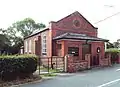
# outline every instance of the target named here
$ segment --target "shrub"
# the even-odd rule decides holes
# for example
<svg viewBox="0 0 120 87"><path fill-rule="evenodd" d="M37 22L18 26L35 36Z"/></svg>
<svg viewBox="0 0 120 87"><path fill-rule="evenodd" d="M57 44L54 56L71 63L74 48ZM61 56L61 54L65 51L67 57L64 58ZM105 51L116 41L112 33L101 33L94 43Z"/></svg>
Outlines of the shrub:
<svg viewBox="0 0 120 87"><path fill-rule="evenodd" d="M120 51L120 50L119 50L116 48L109 48L111 49L107 49L106 52L107 53L119 53Z"/></svg>
<svg viewBox="0 0 120 87"><path fill-rule="evenodd" d="M0 76L2 80L13 80L19 77L20 78L25 78L25 77L30 75L31 74L36 71L37 67L37 57L33 55L15 55L13 56L0 56Z"/></svg>
<svg viewBox="0 0 120 87"><path fill-rule="evenodd" d="M105 54L107 55L109 52L111 55L111 62L113 63L117 63L118 59L118 53L120 53L120 50L116 49L118 48L109 48L111 49L107 49Z"/></svg>

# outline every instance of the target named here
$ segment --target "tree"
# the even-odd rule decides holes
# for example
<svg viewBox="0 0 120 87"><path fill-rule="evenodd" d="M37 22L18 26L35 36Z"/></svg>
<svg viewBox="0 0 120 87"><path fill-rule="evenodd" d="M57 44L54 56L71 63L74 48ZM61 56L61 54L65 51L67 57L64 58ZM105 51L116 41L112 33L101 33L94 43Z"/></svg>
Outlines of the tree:
<svg viewBox="0 0 120 87"><path fill-rule="evenodd" d="M113 43L115 48L119 48L120 44L119 42L115 42Z"/></svg>
<svg viewBox="0 0 120 87"><path fill-rule="evenodd" d="M4 53L4 52L8 53L10 50L9 51L10 46L10 42L6 35L4 34L0 34L0 53Z"/></svg>
<svg viewBox="0 0 120 87"><path fill-rule="evenodd" d="M28 36L33 33L33 31L37 30L38 28L38 30L42 28L45 28L45 25L41 23L36 23L33 19L29 18L25 18L25 19L21 21L17 21L16 23L13 23L12 27L9 28L12 29L10 28L15 29L19 32L20 32L20 34L24 37Z"/></svg>
<svg viewBox="0 0 120 87"><path fill-rule="evenodd" d="M4 32L6 36L9 40L11 43L11 48L10 46L11 50L10 48L12 54L15 54L19 52L21 46L23 46L24 37L28 36L34 32L36 30L40 30L41 28L45 28L45 25L41 23L36 23L33 19L29 18L25 18L24 20L18 21L12 24L12 26L8 27L7 30L0 29L2 33L3 32Z"/></svg>
<svg viewBox="0 0 120 87"><path fill-rule="evenodd" d="M109 42L107 44L107 49L112 48L114 48L114 44L113 44Z"/></svg>

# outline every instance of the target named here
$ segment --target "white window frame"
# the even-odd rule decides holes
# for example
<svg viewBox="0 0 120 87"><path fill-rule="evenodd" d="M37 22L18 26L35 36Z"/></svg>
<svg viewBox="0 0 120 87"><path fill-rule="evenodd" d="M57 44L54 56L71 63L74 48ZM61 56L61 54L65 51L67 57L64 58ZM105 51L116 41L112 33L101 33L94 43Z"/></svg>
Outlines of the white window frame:
<svg viewBox="0 0 120 87"><path fill-rule="evenodd" d="M42 40L42 55L47 55L47 42L46 44L47 39L46 35L43 35Z"/></svg>
<svg viewBox="0 0 120 87"><path fill-rule="evenodd" d="M31 52L32 43L30 39L29 42L29 52Z"/></svg>
<svg viewBox="0 0 120 87"><path fill-rule="evenodd" d="M28 46L28 42L26 40L25 42L25 52L27 52Z"/></svg>

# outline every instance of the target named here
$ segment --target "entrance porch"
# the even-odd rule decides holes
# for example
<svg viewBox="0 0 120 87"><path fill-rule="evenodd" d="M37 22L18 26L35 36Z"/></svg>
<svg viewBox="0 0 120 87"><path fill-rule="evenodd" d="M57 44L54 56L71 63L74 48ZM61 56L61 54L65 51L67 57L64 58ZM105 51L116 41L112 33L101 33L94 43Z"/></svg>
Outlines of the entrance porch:
<svg viewBox="0 0 120 87"><path fill-rule="evenodd" d="M100 65L108 65L108 64L108 60L107 60L103 58L106 58L104 57L105 55L105 48L104 43L106 40L98 38L85 36L80 34L75 35L72 33L73 34L68 33L70 34L64 36L67 36L63 38L63 36L58 38L59 37L54 38L55 47L54 50L55 48L54 54L58 56L64 56L68 55L72 57L69 58L72 58L72 62L77 63L75 62L79 63L81 61L85 62L86 61L88 62L86 63L90 66L88 67L102 66ZM89 54L89 56L87 59L86 55ZM103 59L105 60L104 61L107 61L107 63L105 62L103 62Z"/></svg>

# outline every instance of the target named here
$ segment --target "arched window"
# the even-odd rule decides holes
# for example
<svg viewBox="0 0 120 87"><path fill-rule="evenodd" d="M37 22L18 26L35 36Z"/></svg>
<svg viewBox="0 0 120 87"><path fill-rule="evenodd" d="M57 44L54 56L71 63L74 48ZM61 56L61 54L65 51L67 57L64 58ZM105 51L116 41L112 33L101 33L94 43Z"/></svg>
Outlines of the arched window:
<svg viewBox="0 0 120 87"><path fill-rule="evenodd" d="M25 52L27 52L28 44L27 40L26 42L25 40Z"/></svg>
<svg viewBox="0 0 120 87"><path fill-rule="evenodd" d="M42 40L42 55L47 55L47 48L46 39L46 35L43 35Z"/></svg>
<svg viewBox="0 0 120 87"><path fill-rule="evenodd" d="M31 52L31 49L32 45L31 47L32 43L30 39L29 41L29 52Z"/></svg>

